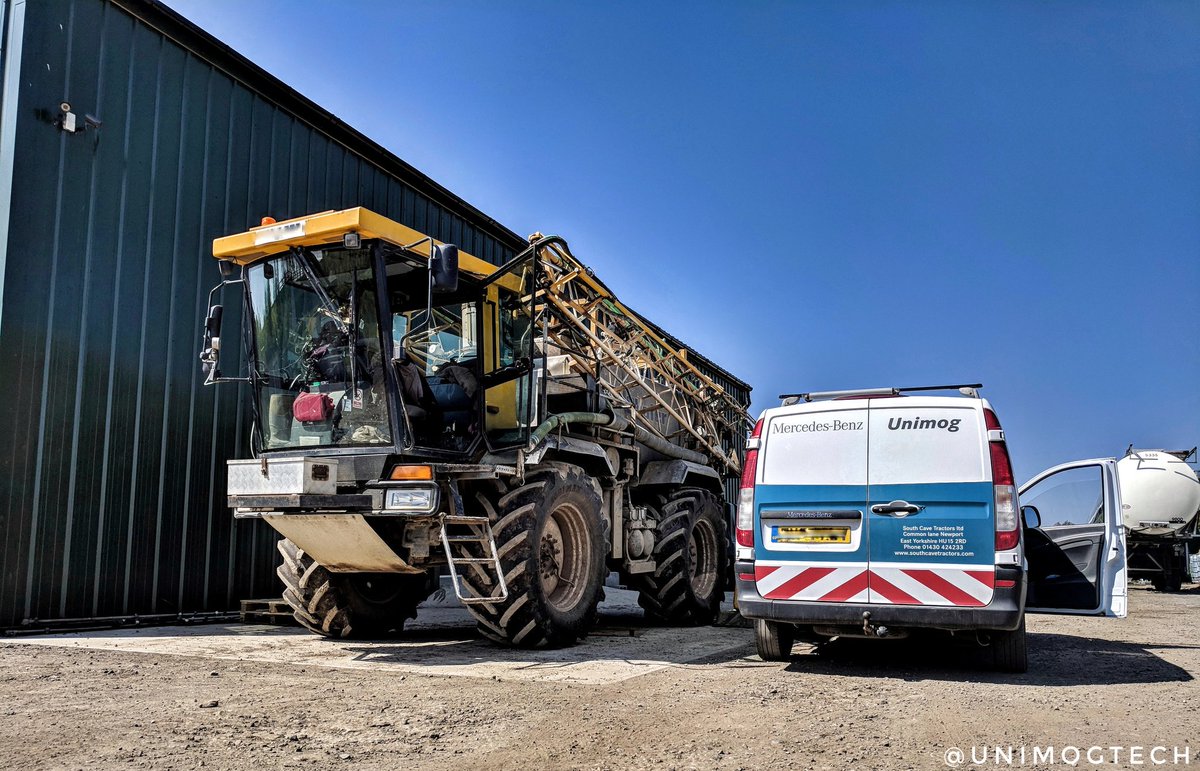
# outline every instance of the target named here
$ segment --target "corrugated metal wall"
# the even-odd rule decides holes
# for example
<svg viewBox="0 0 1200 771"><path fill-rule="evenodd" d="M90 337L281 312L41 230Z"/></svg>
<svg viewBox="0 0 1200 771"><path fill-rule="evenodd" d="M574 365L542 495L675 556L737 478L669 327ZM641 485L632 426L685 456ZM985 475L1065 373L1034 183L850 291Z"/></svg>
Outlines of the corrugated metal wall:
<svg viewBox="0 0 1200 771"><path fill-rule="evenodd" d="M498 262L512 255L511 249L370 162L120 7L101 0L39 0L26 6L8 262L0 324L0 372L5 382L0 411L0 628L27 620L162 614L232 608L243 597L273 595L274 535L259 522L234 522L224 505L223 462L246 449L241 396L232 385L205 389L199 380L196 353L209 288L219 278L210 250L213 237L246 228L266 214L283 217L362 204ZM103 123L78 135L63 134L53 123L63 100ZM148 15L163 10L144 3L132 8ZM226 327L236 330L241 320L227 313Z"/></svg>
<svg viewBox="0 0 1200 771"><path fill-rule="evenodd" d="M196 357L208 290L219 276L209 251L213 237L247 228L267 214L280 218L362 204L498 264L522 246L519 238L153 0L39 0L25 4L19 100L7 98L1 113L16 115L15 128L0 140L14 150L12 203L0 315L0 540L0 628L38 621L229 610L242 598L274 595L275 535L259 522L233 520L224 505L224 460L247 454L243 398L234 386L202 387ZM54 125L61 101L103 123L78 134L65 134ZM705 363L713 376L749 401L748 387ZM239 328L236 301L226 303L226 329Z"/></svg>

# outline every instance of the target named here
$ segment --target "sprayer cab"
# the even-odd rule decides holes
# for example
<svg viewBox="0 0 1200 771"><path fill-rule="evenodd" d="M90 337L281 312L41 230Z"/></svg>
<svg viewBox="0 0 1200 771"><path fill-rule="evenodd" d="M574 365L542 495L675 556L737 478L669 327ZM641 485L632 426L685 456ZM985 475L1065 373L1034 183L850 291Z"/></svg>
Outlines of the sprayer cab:
<svg viewBox="0 0 1200 771"><path fill-rule="evenodd" d="M254 396L256 450L265 453L298 451L330 453L368 449L461 456L518 444L527 436L531 416L529 394L532 352L530 283L534 254L502 269L364 209L358 208L265 225L214 241L214 254L224 265L240 267L240 277L226 277L221 286L241 285L245 315L243 322L249 383ZM226 379L220 368L222 306L213 305L207 322L202 357L210 383Z"/></svg>

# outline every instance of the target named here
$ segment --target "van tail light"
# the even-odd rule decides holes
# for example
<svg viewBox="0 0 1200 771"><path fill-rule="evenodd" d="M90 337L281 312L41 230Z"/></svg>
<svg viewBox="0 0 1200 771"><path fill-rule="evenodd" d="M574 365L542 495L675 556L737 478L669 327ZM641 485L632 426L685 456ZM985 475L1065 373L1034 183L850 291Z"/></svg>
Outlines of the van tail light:
<svg viewBox="0 0 1200 771"><path fill-rule="evenodd" d="M995 547L996 551L1004 551L1016 548L1019 542L1020 531L1016 507L1016 493L1013 485L994 485L995 497L996 527Z"/></svg>
<svg viewBox="0 0 1200 771"><path fill-rule="evenodd" d="M755 425L747 445L747 449L744 460L738 500L735 532L737 545L745 547L754 547L754 524L753 520L754 504L754 492L759 449L758 448L763 422L760 418Z"/></svg>
<svg viewBox="0 0 1200 771"><path fill-rule="evenodd" d="M992 410L984 408L985 422L988 433L994 493L995 533L995 551L1006 551L1018 547L1020 535L1020 526L1017 496L1011 464L1002 429L996 416Z"/></svg>

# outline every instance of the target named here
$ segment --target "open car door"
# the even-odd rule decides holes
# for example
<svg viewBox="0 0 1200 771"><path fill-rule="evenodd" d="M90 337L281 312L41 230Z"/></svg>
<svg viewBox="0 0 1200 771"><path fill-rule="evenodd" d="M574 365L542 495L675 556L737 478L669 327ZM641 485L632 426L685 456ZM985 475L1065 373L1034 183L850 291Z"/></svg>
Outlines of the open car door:
<svg viewBox="0 0 1200 771"><path fill-rule="evenodd" d="M484 396L481 404L486 443L491 451L527 445L537 417L535 385L534 339L536 330L534 319L535 272L537 268L536 251L531 249L504 265L488 278L483 287L482 312L480 321L483 356L482 385Z"/></svg>
<svg viewBox="0 0 1200 771"><path fill-rule="evenodd" d="M1028 577L1026 610L1030 612L1125 617L1127 609L1126 542L1121 517L1121 499L1115 459L1094 459L1063 464L1041 472L1019 489Z"/></svg>

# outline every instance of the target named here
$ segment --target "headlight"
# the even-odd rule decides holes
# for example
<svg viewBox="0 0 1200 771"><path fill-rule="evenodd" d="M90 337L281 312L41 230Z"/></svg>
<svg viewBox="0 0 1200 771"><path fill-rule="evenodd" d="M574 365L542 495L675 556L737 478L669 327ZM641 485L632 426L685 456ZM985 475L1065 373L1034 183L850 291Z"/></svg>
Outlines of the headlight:
<svg viewBox="0 0 1200 771"><path fill-rule="evenodd" d="M387 490L385 501L385 509L392 510L424 512L432 512L437 506L437 489L430 487L420 488L396 488Z"/></svg>

